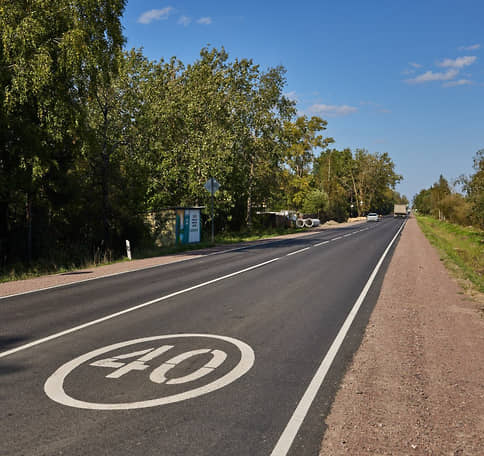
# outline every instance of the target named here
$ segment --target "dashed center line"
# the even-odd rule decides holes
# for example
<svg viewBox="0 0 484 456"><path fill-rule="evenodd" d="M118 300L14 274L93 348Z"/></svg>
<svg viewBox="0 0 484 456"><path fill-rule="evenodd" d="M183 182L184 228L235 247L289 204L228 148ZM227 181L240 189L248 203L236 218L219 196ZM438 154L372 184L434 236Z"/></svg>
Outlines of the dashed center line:
<svg viewBox="0 0 484 456"><path fill-rule="evenodd" d="M269 264L282 259L278 257L246 268L196 285L177 291L161 297L123 310L71 328L31 342L9 350L0 353L0 358L25 350L63 336L120 316L140 309L165 300L190 291L221 281ZM339 236L313 245L318 246L329 243L331 241L335 241L343 238L343 236ZM294 255L310 249L312 246L307 247L290 253L285 256ZM359 232L368 230L368 228L357 231ZM355 235L356 232L350 233Z"/></svg>
<svg viewBox="0 0 484 456"><path fill-rule="evenodd" d="M306 247L306 248L301 249L287 254L286 256L296 255L294 254L296 254L307 250L311 248L310 247Z"/></svg>

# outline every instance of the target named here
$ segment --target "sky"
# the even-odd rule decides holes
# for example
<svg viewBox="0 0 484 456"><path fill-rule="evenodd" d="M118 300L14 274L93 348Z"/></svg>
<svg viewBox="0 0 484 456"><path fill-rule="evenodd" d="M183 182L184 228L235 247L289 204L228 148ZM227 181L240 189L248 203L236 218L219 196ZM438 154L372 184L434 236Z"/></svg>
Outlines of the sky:
<svg viewBox="0 0 484 456"><path fill-rule="evenodd" d="M395 170L404 177L396 189L410 199L422 189L430 187L442 174L450 181L464 174L471 174L474 154L484 147L484 0L322 0L291 2L283 0L206 1L188 0L128 0L123 20L127 49L143 47L145 56L154 60L176 57L186 64L196 61L203 46L224 47L231 59L250 58L264 69L280 65L287 69L285 95L295 100L300 115L319 115L329 123L324 135L335 138L335 148L363 148L371 152L387 152L395 164Z"/></svg>

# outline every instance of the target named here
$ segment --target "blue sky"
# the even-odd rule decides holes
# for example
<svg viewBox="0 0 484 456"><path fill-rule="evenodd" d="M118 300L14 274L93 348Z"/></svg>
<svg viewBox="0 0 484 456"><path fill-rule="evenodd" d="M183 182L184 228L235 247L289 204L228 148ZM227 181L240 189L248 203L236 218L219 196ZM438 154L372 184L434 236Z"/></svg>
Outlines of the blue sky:
<svg viewBox="0 0 484 456"><path fill-rule="evenodd" d="M128 48L143 47L145 55L151 59L177 57L185 63L194 62L203 46L225 47L231 58L251 58L264 68L282 64L287 70L286 94L297 100L299 111L303 114L320 116L328 121L327 135L333 137L338 148L364 148L372 152L388 152L396 165L396 170L405 177L396 189L410 198L419 191L432 185L441 173L449 179L472 172L472 158L484 145L484 0L406 0L329 0L292 2L281 0L247 0L234 2L182 0L128 0L123 22Z"/></svg>

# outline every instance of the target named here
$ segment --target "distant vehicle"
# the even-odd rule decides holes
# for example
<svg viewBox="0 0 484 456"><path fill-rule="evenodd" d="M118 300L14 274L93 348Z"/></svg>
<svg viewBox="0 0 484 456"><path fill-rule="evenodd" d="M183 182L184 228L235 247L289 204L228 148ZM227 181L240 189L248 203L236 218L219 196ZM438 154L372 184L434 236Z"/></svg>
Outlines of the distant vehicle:
<svg viewBox="0 0 484 456"><path fill-rule="evenodd" d="M407 205L405 204L395 204L394 207L394 217L406 217L407 215Z"/></svg>
<svg viewBox="0 0 484 456"><path fill-rule="evenodd" d="M367 216L367 222L374 221L374 222L378 222L380 219L379 215L376 213L368 213Z"/></svg>

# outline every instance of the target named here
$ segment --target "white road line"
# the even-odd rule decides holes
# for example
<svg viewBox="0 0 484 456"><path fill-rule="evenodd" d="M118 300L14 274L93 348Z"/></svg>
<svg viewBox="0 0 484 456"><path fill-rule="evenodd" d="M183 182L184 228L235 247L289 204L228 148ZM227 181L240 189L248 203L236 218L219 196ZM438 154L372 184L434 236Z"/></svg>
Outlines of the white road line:
<svg viewBox="0 0 484 456"><path fill-rule="evenodd" d="M97 324L117 317L154 304L178 295L209 285L261 267L279 260L281 258L278 257L252 266L199 284L169 294L161 297L132 307L106 316L77 326L51 335L34 341L29 343L0 353L0 358L2 358L20 351L39 345L43 343Z"/></svg>
<svg viewBox="0 0 484 456"><path fill-rule="evenodd" d="M196 256L185 258L180 258L166 263L147 266L136 269L118 272L76 281L72 282L55 285L48 287L41 288L13 294L4 296L0 296L0 300L23 295L69 286L92 281L116 276L134 272L143 271L182 262L228 253L249 248L247 246L243 246L230 249L203 254L193 254ZM262 242L259 244L253 244L254 246L268 243L266 242ZM279 242L277 240L269 242Z"/></svg>
<svg viewBox="0 0 484 456"><path fill-rule="evenodd" d="M326 244L330 242L331 241L328 240L321 242L314 245L315 247L320 246Z"/></svg>
<svg viewBox="0 0 484 456"><path fill-rule="evenodd" d="M404 222L388 245L358 298L353 307L339 331L331 346L305 392L271 454L271 456L286 456L313 401L327 374L343 342L345 337L361 306L380 268L390 249L405 225Z"/></svg>
<svg viewBox="0 0 484 456"><path fill-rule="evenodd" d="M69 286L91 281L139 271L147 270L165 266L176 263L198 259L247 249L260 245L283 242L287 239L267 239L257 243L214 252L203 254L194 254L195 256L187 258L182 258L166 263L153 265L131 270L118 272L71 282L51 286L8 295L4 296L0 296L0 300L23 295ZM312 237L321 233L310 233L302 237Z"/></svg>
<svg viewBox="0 0 484 456"><path fill-rule="evenodd" d="M291 256L296 254L307 250L311 248L309 247L307 247L302 249L286 254L286 256Z"/></svg>
<svg viewBox="0 0 484 456"><path fill-rule="evenodd" d="M106 316L86 323L37 340L4 352L0 352L0 359L15 353L41 344L88 327L145 307L170 298L193 290L234 276L263 266L279 260L281 256L267 261L206 282L187 288L139 305ZM80 283L107 277L115 276L134 271L123 271L125 272L116 273L100 277L92 278L69 284L64 284L46 288L41 290L35 290L8 296L0 297L0 300L10 297L15 296L32 293L39 291L71 285L75 283ZM315 245L317 246L328 243L334 240L343 238L340 236L320 243ZM164 265L157 265L135 270L137 271L154 268ZM223 251L221 252L214 252L203 256L209 256L229 252ZM232 251L249 248L246 246L228 250ZM287 255L288 256L311 248L308 247ZM187 260L185 258L175 262Z"/></svg>

